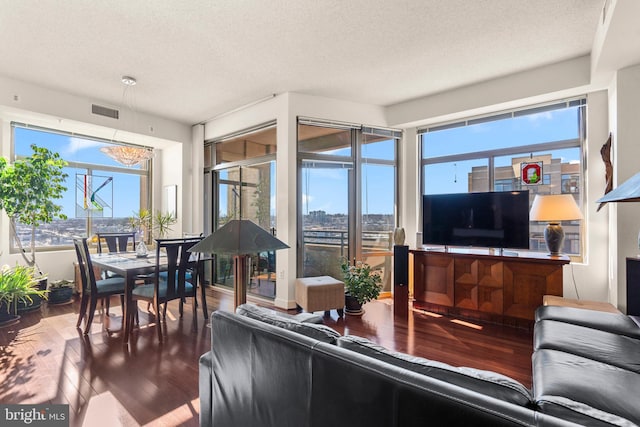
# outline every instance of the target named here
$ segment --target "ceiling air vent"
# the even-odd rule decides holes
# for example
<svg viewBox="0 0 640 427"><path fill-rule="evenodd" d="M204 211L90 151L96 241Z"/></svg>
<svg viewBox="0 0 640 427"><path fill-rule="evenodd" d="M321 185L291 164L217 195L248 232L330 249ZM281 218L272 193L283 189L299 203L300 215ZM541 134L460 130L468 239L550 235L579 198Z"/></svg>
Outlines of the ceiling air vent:
<svg viewBox="0 0 640 427"><path fill-rule="evenodd" d="M119 119L119 111L114 109L94 104L92 104L92 113L94 114L103 116L115 119Z"/></svg>

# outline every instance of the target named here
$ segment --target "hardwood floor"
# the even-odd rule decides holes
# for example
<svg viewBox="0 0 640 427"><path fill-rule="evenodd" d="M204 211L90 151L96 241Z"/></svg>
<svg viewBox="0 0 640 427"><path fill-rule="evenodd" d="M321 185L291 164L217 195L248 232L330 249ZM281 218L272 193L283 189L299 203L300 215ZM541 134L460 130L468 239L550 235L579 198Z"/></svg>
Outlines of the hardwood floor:
<svg viewBox="0 0 640 427"><path fill-rule="evenodd" d="M141 304L140 329L135 331L132 343L124 347L120 334L108 334L105 328L118 329L121 314L118 299L114 298L111 304L110 317L103 317L96 313L91 333L85 337L76 328L78 302L61 306L43 307L40 311L24 314L18 324L0 329L0 403L69 403L71 426L121 425L126 426L197 426L199 409L198 392L198 358L210 348L210 332L199 310L197 320L193 322L190 304L185 305L185 316L180 320L176 302L170 303L164 342L159 344L153 325L147 327L146 305ZM476 323L455 323L450 318L413 311L407 320L394 319L392 299L384 299L367 304L363 317L348 316L344 319L338 318L335 310L323 322L341 333L363 336L391 349L456 365L493 370L512 377L530 388L531 374L532 333L526 330ZM210 310L220 309L231 311L233 302L232 296L209 288L207 302Z"/></svg>

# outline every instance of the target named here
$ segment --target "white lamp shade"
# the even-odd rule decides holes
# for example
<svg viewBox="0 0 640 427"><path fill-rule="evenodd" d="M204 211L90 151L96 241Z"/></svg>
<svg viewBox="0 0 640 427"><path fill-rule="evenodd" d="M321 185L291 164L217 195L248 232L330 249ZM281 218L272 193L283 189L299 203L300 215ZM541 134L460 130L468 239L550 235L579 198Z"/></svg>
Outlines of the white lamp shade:
<svg viewBox="0 0 640 427"><path fill-rule="evenodd" d="M583 219L583 216L573 196L569 194L551 195L538 195L535 196L530 212L530 220L537 221L559 222L559 221Z"/></svg>

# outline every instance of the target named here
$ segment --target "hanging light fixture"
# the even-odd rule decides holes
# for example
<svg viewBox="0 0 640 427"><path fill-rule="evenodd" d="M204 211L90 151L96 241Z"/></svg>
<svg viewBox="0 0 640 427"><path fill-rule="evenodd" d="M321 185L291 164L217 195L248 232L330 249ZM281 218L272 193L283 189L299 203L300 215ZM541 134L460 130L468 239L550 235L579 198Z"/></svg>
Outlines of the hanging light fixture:
<svg viewBox="0 0 640 427"><path fill-rule="evenodd" d="M153 158L153 149L148 148L123 145L111 145L100 148L101 151L116 161L126 166L131 167ZM131 103L125 102L128 89L136 85L137 81L136 78L125 75L121 77L121 81L125 86L123 92L123 105L128 105L135 117L135 109ZM117 132L117 129L114 136Z"/></svg>
<svg viewBox="0 0 640 427"><path fill-rule="evenodd" d="M118 145L111 145L100 148L101 151L116 161L126 166L131 167L150 159L153 155L153 151L150 149L130 146Z"/></svg>

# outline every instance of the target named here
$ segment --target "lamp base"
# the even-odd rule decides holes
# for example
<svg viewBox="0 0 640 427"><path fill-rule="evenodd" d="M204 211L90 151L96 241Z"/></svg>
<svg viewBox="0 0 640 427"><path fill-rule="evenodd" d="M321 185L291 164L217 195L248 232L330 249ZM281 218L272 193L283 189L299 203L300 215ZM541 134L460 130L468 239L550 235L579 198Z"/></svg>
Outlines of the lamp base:
<svg viewBox="0 0 640 427"><path fill-rule="evenodd" d="M549 251L551 256L561 256L561 249L563 245L565 235L561 225L558 223L549 223L544 232L544 236L547 248Z"/></svg>
<svg viewBox="0 0 640 427"><path fill-rule="evenodd" d="M241 305L246 303L247 287L248 255L234 255L234 309Z"/></svg>

